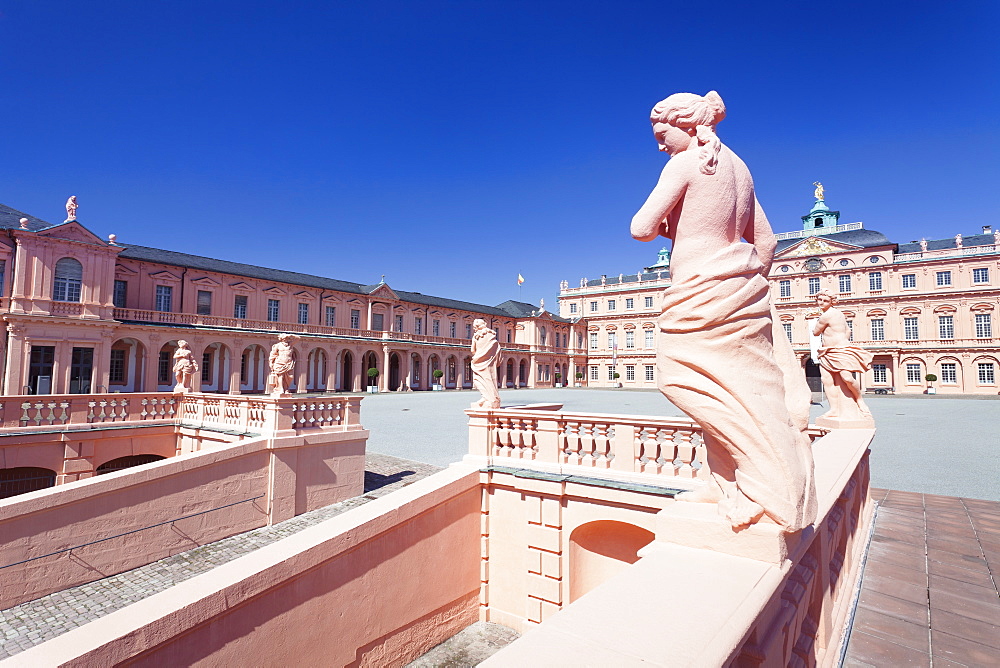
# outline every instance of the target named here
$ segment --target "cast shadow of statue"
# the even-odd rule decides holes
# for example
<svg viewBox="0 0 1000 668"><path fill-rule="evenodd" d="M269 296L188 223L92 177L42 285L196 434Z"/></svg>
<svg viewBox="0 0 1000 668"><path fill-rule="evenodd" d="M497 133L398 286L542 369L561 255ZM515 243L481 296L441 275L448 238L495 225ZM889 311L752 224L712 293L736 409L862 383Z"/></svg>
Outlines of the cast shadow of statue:
<svg viewBox="0 0 1000 668"><path fill-rule="evenodd" d="M397 471L387 475L366 470L364 476L364 492L369 493L401 481L410 476L415 475L415 471L407 470Z"/></svg>

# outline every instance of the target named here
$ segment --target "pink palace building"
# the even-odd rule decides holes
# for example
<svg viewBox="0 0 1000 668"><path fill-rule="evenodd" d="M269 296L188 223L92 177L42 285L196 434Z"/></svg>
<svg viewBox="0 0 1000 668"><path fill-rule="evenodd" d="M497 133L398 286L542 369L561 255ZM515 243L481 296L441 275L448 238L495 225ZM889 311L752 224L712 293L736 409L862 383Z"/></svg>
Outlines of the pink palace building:
<svg viewBox="0 0 1000 668"><path fill-rule="evenodd" d="M839 225L840 212L831 210L820 199L803 218L803 229L780 234L770 277L774 302L784 331L793 343L813 390L821 390L818 367L810 360L806 315L816 310L813 296L823 288L840 296L839 306L848 317L854 341L875 353L873 365L862 381L868 391L909 393L996 394L1000 391L1000 346L993 332L1000 304L1000 232L984 226L981 234L896 243L860 222ZM657 387L654 340L662 290L669 285L669 254L664 248L656 263L634 274L606 275L597 280L582 279L578 288L562 283L559 296L560 315L586 326L587 368L583 371L590 386Z"/></svg>
<svg viewBox="0 0 1000 668"><path fill-rule="evenodd" d="M298 334L295 392L360 391L374 386L380 391L472 388L469 351L473 320L482 318L495 329L505 355L499 374L502 387L551 387L573 376L586 363L578 324L526 303L508 301L495 307L396 290L385 283L369 285L128 244L103 241L75 220L52 224L0 204L0 308L8 330L3 345L2 391L5 395L167 391L173 387L172 358L178 340L187 340L201 366L199 391L230 394L260 394L265 390L268 351L280 331ZM376 380L369 382L369 369L377 369Z"/></svg>

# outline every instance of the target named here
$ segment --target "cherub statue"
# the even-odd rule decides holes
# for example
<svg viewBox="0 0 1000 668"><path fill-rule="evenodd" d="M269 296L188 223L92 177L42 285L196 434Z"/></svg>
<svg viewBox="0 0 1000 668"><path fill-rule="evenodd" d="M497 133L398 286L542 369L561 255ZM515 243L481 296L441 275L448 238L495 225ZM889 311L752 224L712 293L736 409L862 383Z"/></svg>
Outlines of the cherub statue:
<svg viewBox="0 0 1000 668"><path fill-rule="evenodd" d="M77 198L78 197L74 195L69 197L66 203L67 218L66 221L67 222L76 220L76 214L78 207Z"/></svg>

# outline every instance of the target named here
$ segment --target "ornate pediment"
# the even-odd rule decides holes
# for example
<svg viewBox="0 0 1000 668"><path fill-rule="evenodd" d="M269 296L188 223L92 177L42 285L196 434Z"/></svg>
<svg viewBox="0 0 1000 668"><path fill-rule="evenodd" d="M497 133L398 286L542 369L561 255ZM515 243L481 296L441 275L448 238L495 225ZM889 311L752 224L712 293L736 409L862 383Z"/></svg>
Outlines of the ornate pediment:
<svg viewBox="0 0 1000 668"><path fill-rule="evenodd" d="M65 239L80 242L105 246L109 244L95 235L77 222L71 221L46 229L39 231L37 235L42 236Z"/></svg>
<svg viewBox="0 0 1000 668"><path fill-rule="evenodd" d="M192 279L191 283L203 287L217 287L221 285L221 283L212 278L207 276L203 276L195 279Z"/></svg>
<svg viewBox="0 0 1000 668"><path fill-rule="evenodd" d="M805 239L795 244L776 254L775 257L789 258L811 256L829 254L847 251L853 251L861 249L861 247L853 245L830 241L822 238L813 236Z"/></svg>
<svg viewBox="0 0 1000 668"><path fill-rule="evenodd" d="M372 297L394 301L399 299L398 296L387 284L382 283L377 285L374 289L369 292Z"/></svg>

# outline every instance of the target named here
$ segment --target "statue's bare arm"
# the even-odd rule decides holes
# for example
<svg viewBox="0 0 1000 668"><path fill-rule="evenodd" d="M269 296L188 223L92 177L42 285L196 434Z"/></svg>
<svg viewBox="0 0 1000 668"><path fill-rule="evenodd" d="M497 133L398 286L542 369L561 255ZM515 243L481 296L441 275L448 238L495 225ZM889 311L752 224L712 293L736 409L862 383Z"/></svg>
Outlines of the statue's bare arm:
<svg viewBox="0 0 1000 668"><path fill-rule="evenodd" d="M631 235L636 239L642 241L650 241L661 235L670 238L669 231L664 228L668 216L682 199L687 186L687 180L683 174L683 163L687 161L687 156L683 153L672 158L664 168L658 182L644 204L631 220Z"/></svg>
<svg viewBox="0 0 1000 668"><path fill-rule="evenodd" d="M754 211L750 222L744 231L743 238L749 243L754 245L759 259L765 267L765 275L770 271L776 246L776 239L768 220L755 196L754 197Z"/></svg>

